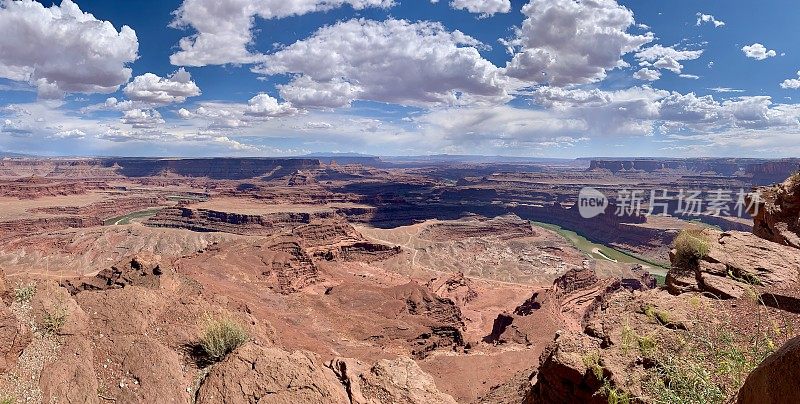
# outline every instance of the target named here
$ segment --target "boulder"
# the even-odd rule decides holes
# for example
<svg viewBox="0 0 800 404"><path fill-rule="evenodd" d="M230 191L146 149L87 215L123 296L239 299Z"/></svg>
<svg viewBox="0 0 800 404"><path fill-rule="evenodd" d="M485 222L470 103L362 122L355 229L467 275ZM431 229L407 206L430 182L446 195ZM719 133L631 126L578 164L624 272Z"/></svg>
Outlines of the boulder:
<svg viewBox="0 0 800 404"><path fill-rule="evenodd" d="M39 381L44 403L101 403L98 393L99 385L93 363L93 350L91 342L87 339L78 337L74 337L66 339L59 351L58 356L55 360L45 365L41 374Z"/></svg>
<svg viewBox="0 0 800 404"><path fill-rule="evenodd" d="M753 233L760 237L784 245L800 249L800 175L796 174L783 183L773 186L760 188L753 194L749 196L750 213L754 220Z"/></svg>
<svg viewBox="0 0 800 404"><path fill-rule="evenodd" d="M291 404L314 403L349 403L347 392L332 370L322 365L319 357L312 353L301 351L291 353L277 348L262 347L252 343L248 343L233 352L223 361L213 366L197 392L196 403L261 404L272 403Z"/></svg>
<svg viewBox="0 0 800 404"><path fill-rule="evenodd" d="M795 337L770 356L749 375L739 392L737 402L741 404L790 404L800 402L800 365L800 337Z"/></svg>
<svg viewBox="0 0 800 404"><path fill-rule="evenodd" d="M349 395L349 402L353 404L385 404L394 403L417 404L435 403L446 404L457 403L452 397L439 391L436 386L432 377L423 371L412 359L405 357L400 357L392 360L381 360L371 367L353 359L335 359L328 364L346 388Z"/></svg>
<svg viewBox="0 0 800 404"><path fill-rule="evenodd" d="M6 304L10 304L13 299L13 292L12 288L6 279L4 271L0 268L0 301Z"/></svg>
<svg viewBox="0 0 800 404"><path fill-rule="evenodd" d="M165 271L155 255L147 253L143 253L138 255L121 260L112 266L101 271L93 278L60 281L60 285L65 288L73 295L85 291L93 291L123 288L127 286L139 286L151 288L158 288L160 281L160 277Z"/></svg>
<svg viewBox="0 0 800 404"><path fill-rule="evenodd" d="M683 268L677 266L674 249L670 255L673 265L666 278L666 284L669 291L674 294L690 292L706 292L723 299L741 298L749 288L756 287L767 289L792 287L800 281L800 250L762 239L754 234L736 231L722 232L711 229L704 229L702 235L706 240L709 248L707 253L694 268Z"/></svg>
<svg viewBox="0 0 800 404"><path fill-rule="evenodd" d="M6 372L16 364L17 360L22 352L28 345L31 341L31 332L24 324L18 321L9 308L0 302L0 373Z"/></svg>

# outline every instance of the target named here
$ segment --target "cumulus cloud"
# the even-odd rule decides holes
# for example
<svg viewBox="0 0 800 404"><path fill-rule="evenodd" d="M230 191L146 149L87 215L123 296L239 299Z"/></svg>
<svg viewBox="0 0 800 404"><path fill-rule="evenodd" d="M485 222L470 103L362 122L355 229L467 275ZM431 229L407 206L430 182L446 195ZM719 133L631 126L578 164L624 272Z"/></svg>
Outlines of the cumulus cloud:
<svg viewBox="0 0 800 404"><path fill-rule="evenodd" d="M98 20L91 14L82 12L78 6L70 0L63 0L60 5L46 8L40 3L31 0L11 1L0 1L0 77L16 81L27 82L36 87L41 98L60 98L67 92L98 93L112 93L131 78L131 69L126 65L137 59L138 42L135 30L123 25L118 32L110 22Z"/></svg>
<svg viewBox="0 0 800 404"><path fill-rule="evenodd" d="M334 78L328 81L320 82L315 81L309 76L302 75L295 77L289 84L277 86L283 98L300 107L334 108L341 107L349 107L353 100L357 99L363 92L362 87L351 83L341 78Z"/></svg>
<svg viewBox="0 0 800 404"><path fill-rule="evenodd" d="M679 62L687 60L694 60L702 56L703 50L678 50L673 46L667 47L657 44L640 51L635 54L635 58L639 61L640 66L668 70L678 74L682 72L684 66Z"/></svg>
<svg viewBox="0 0 800 404"><path fill-rule="evenodd" d="M646 68L642 68L633 74L633 77L639 80L650 81L654 81L660 79L661 75L661 72L657 70Z"/></svg>
<svg viewBox="0 0 800 404"><path fill-rule="evenodd" d="M184 68L180 68L174 73L165 78L159 76L151 73L146 73L136 77L129 83L123 89L124 94L133 101L138 101L152 104L163 105L174 103L181 103L185 101L187 97L197 96L201 94L199 87L191 79L191 75Z"/></svg>
<svg viewBox="0 0 800 404"><path fill-rule="evenodd" d="M759 43L755 43L751 45L746 45L741 48L746 57L751 58L758 60L763 60L771 57L775 57L777 54L775 50L769 50L763 45Z"/></svg>
<svg viewBox="0 0 800 404"><path fill-rule="evenodd" d="M452 0L450 3L450 7L454 9L460 9L465 10L471 13L479 14L483 18L489 17L499 13L507 13L511 11L511 4L510 0Z"/></svg>
<svg viewBox="0 0 800 404"><path fill-rule="evenodd" d="M124 112L121 122L125 124L130 125L134 128L139 129L151 129L156 127L165 123L165 122L160 113L156 110L150 110L132 109Z"/></svg>
<svg viewBox="0 0 800 404"><path fill-rule="evenodd" d="M481 46L481 42L458 31L448 32L441 23L398 20L375 21L362 19L354 19L321 28L309 38L301 40L265 57L265 62L252 70L263 75L293 74L300 75L286 86L281 86L281 94L286 100L301 106L318 106L327 107L346 106L355 99L360 99L419 106L466 104L480 102L497 102L507 100L506 81L500 69L482 57L476 47Z"/></svg>
<svg viewBox="0 0 800 404"><path fill-rule="evenodd" d="M697 13L697 21L695 25L700 26L704 23L711 23L718 28L726 25L724 21L718 20L712 15L700 13Z"/></svg>
<svg viewBox="0 0 800 404"><path fill-rule="evenodd" d="M516 52L506 68L509 76L534 84L546 83L560 86L589 83L604 79L608 70L626 66L621 56L637 50L654 39L653 34L633 35L626 31L635 24L633 13L613 0L578 1L574 0L552 0L548 1L533 1L523 7L522 12L527 16L513 38L507 42Z"/></svg>
<svg viewBox="0 0 800 404"><path fill-rule="evenodd" d="M798 78L796 79L787 79L780 83L780 87L784 89L800 89L800 71L797 72Z"/></svg>
<svg viewBox="0 0 800 404"><path fill-rule="evenodd" d="M248 101L248 106L245 111L246 115L261 117L274 117L289 116L297 114L298 110L289 103L281 103L276 99L267 94L259 94Z"/></svg>
<svg viewBox="0 0 800 404"><path fill-rule="evenodd" d="M347 5L359 10L371 7L387 8L393 5L393 0L206 0L184 0L180 7L174 12L175 18L171 24L172 28L193 28L197 33L181 39L178 45L180 50L170 56L170 61L173 65L190 66L199 66L235 63L254 63L262 58L247 48L253 43L253 29L255 17L266 19L276 19L329 10Z"/></svg>
<svg viewBox="0 0 800 404"><path fill-rule="evenodd" d="M184 119L188 119L192 117L193 115L190 111L184 108L180 108L176 113L180 118Z"/></svg>
<svg viewBox="0 0 800 404"><path fill-rule="evenodd" d="M257 123L277 118L283 118L297 115L303 112L288 102L281 102L267 94L258 94L250 99L247 103L201 102L197 108L192 111L182 108L177 112L178 116L186 120L192 120L196 122L203 122L206 130L237 129L250 127Z"/></svg>

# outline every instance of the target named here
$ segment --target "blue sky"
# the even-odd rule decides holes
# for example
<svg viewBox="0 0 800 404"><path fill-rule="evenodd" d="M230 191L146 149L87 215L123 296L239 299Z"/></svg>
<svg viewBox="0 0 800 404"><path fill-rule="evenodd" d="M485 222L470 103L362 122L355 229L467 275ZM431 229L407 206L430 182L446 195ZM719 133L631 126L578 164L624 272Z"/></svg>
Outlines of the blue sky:
<svg viewBox="0 0 800 404"><path fill-rule="evenodd" d="M299 155L314 152L358 152L381 155L470 154L551 157L617 156L708 156L787 157L800 155L800 44L796 27L800 19L800 7L788 0L762 2L757 9L743 0L710 1L518 0L214 0L146 1L86 0L44 2L0 0L0 150L47 155L250 156Z"/></svg>

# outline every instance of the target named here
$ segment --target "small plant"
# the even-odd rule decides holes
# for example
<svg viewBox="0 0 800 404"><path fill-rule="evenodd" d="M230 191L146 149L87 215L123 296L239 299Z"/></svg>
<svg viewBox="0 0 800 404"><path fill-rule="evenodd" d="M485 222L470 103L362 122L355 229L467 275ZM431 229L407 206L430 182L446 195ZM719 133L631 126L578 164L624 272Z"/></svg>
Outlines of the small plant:
<svg viewBox="0 0 800 404"><path fill-rule="evenodd" d="M51 335L55 335L60 333L67 320L68 314L65 308L58 306L51 311L47 311L43 318L42 326L45 334Z"/></svg>
<svg viewBox="0 0 800 404"><path fill-rule="evenodd" d="M31 283L26 285L24 284L19 284L14 290L14 298L15 302L20 303L29 303L32 299L36 293L36 283ZM0 404L5 404L3 403L0 402Z"/></svg>
<svg viewBox="0 0 800 404"><path fill-rule="evenodd" d="M670 323L670 316L668 312L663 310L658 309L651 305L647 305L644 310L644 314L652 321L660 323L662 325L666 325Z"/></svg>
<svg viewBox="0 0 800 404"><path fill-rule="evenodd" d="M200 339L200 345L207 356L212 360L218 361L243 344L248 340L248 335L245 329L235 321L226 317L217 318L207 317L205 321Z"/></svg>
<svg viewBox="0 0 800 404"><path fill-rule="evenodd" d="M15 404L16 400L12 397L2 396L0 396L0 404Z"/></svg>
<svg viewBox="0 0 800 404"><path fill-rule="evenodd" d="M674 266L681 269L692 269L697 267L699 263L709 252L709 244L706 236L701 228L686 228L678 234L673 243L673 248L676 249Z"/></svg>
<svg viewBox="0 0 800 404"><path fill-rule="evenodd" d="M587 369L591 371L599 381L604 379L603 368L600 364L600 356L598 352L593 352L583 356L582 360Z"/></svg>
<svg viewBox="0 0 800 404"><path fill-rule="evenodd" d="M602 395L607 397L608 404L629 404L632 402L632 398L630 394L619 389L611 386L610 380L605 379L604 384L597 394Z"/></svg>
<svg viewBox="0 0 800 404"><path fill-rule="evenodd" d="M637 334L633 328L626 324L623 326L622 333L622 350L625 355L633 348L637 349L640 356L650 358L657 347L657 340L652 336L641 336Z"/></svg>

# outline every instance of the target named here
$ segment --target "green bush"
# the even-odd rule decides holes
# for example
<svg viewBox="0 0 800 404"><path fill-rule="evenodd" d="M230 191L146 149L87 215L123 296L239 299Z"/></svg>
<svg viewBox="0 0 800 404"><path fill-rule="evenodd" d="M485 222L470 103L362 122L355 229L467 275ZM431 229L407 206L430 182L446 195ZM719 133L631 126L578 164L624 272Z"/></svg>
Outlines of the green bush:
<svg viewBox="0 0 800 404"><path fill-rule="evenodd" d="M19 303L29 303L32 299L36 293L36 283L31 283L26 285L20 283L14 290L14 300ZM1 401L0 404L4 404Z"/></svg>
<svg viewBox="0 0 800 404"><path fill-rule="evenodd" d="M215 318L208 317L205 322L200 339L200 345L209 359L217 361L222 359L228 354L243 344L248 340L248 335L245 329L235 321L227 317Z"/></svg>
<svg viewBox="0 0 800 404"><path fill-rule="evenodd" d="M42 327L45 333L50 335L54 335L60 333L62 328L66 323L68 315L66 309L60 306L55 308L51 311L46 312L43 318Z"/></svg>
<svg viewBox="0 0 800 404"><path fill-rule="evenodd" d="M673 247L676 251L673 266L682 269L692 269L697 267L699 263L709 252L709 245L707 237L700 228L688 228L683 230L678 234L673 243Z"/></svg>
<svg viewBox="0 0 800 404"><path fill-rule="evenodd" d="M0 404L15 404L16 400L12 397L0 396Z"/></svg>

